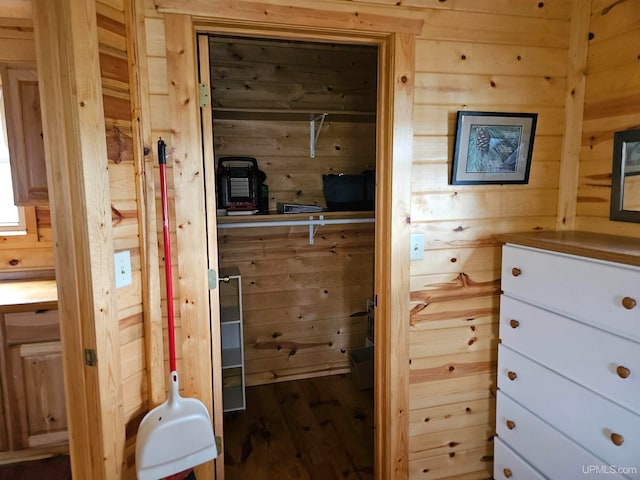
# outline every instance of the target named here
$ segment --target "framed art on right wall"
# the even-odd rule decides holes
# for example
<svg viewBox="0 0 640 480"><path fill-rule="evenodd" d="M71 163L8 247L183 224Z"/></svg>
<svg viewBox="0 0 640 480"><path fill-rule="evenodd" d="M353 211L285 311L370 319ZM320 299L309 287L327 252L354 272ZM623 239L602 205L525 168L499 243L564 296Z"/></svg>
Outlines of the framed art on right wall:
<svg viewBox="0 0 640 480"><path fill-rule="evenodd" d="M640 129L614 132L614 141L612 169L612 180L610 214L610 219L616 221L640 222Z"/></svg>

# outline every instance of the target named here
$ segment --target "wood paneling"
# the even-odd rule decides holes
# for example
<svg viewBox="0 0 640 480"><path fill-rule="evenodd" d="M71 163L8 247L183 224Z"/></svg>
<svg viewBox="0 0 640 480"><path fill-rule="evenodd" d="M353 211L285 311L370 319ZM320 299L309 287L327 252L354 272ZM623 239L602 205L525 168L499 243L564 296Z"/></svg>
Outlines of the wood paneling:
<svg viewBox="0 0 640 480"><path fill-rule="evenodd" d="M99 479L118 478L122 472L122 449L120 443L125 436L120 399L119 330L115 315L113 288L113 246L104 116L97 44L86 39L97 38L95 2L49 2L33 1L39 78L46 79L40 83L50 200L53 207L57 281L64 285L59 298L68 420L71 427L70 444L74 476ZM94 366L84 366L85 349L95 350L99 362Z"/></svg>
<svg viewBox="0 0 640 480"><path fill-rule="evenodd" d="M36 234L29 235L25 238L7 237L0 237L0 276L4 273L13 274L26 271L37 272L41 270L53 270L54 266L51 223L48 206L40 206L36 209L28 208L28 214L36 213ZM7 6L7 10L20 17L19 8L27 8L24 13L26 19L18 21L14 19L0 18L0 62L23 66L27 65L31 66L35 65L35 45L32 21L28 18L32 15L30 2L15 2L11 7Z"/></svg>
<svg viewBox="0 0 640 480"><path fill-rule="evenodd" d="M253 385L335 373L349 370L348 351L364 347L366 324L366 301L373 293L374 241L374 224L321 225L316 234L314 244L309 245L309 227L275 227L219 229L219 268L237 266L242 276L243 288L244 332L247 385Z"/></svg>
<svg viewBox="0 0 640 480"><path fill-rule="evenodd" d="M375 112L376 100L377 48L370 46L353 46L322 43L290 42L282 40L262 41L236 37L212 36L210 40L210 57L212 89L212 102L215 116L217 109L226 108L299 110L346 111Z"/></svg>
<svg viewBox="0 0 640 480"><path fill-rule="evenodd" d="M412 180L412 231L425 233L425 260L411 262L410 394L410 478L491 478L495 382L500 253L492 236L501 231L554 229L557 215L560 170L567 154L561 150L566 122L565 102L574 81L568 81L572 1L530 5L530 10L518 2L505 2L499 10L489 5L437 3L424 9L425 26L417 44L416 79L415 151ZM452 186L448 184L455 137L455 119L457 110L535 112L539 115L529 184L516 186ZM542 38L543 32L552 30L553 34Z"/></svg>
<svg viewBox="0 0 640 480"><path fill-rule="evenodd" d="M125 24L134 18L133 12L138 2L128 5L128 11L121 5L106 1L96 3L100 67L105 121L105 138L107 151L114 251L128 250L131 256L132 274L132 284L118 289L116 297L116 316L118 320L120 338L121 410L126 423L139 416L144 409L152 407L154 402L147 399L148 388L145 377L147 361L145 356L144 329L145 320L153 310L146 307L153 295L158 295L157 270L150 276L145 263L149 257L146 249L150 246L142 240L149 234L141 230L146 215L140 182L144 181L144 155L141 134L134 111L140 95L144 94L136 77L131 77L130 65L138 65L140 52L132 47L137 41L130 37L136 34L135 29ZM122 478L131 478L135 475L133 459L124 458ZM118 442L131 443L135 438L135 429L126 428L127 436ZM157 259L157 250L151 247L151 255ZM156 279L156 290L153 294L154 274ZM152 259L149 265L158 265Z"/></svg>
<svg viewBox="0 0 640 480"><path fill-rule="evenodd" d="M368 122L352 121L347 114L335 121L332 113L326 118L318 137L315 159L309 156L309 121L313 114L301 114L283 121L278 118L277 112L375 112L376 106L377 47L212 36L209 40L213 113L213 148L218 159L227 156L251 156L256 158L268 184L270 210L275 211L277 202L307 203L326 206L322 188L322 175L333 173L356 174L375 167L375 116ZM373 293L374 224L346 225L319 227L313 246L309 244L309 227L276 227L220 229L218 235L220 268L238 266L243 280L244 332L247 386L349 371L348 351L365 346L366 301ZM250 113L249 118L239 120L225 118L239 110Z"/></svg>

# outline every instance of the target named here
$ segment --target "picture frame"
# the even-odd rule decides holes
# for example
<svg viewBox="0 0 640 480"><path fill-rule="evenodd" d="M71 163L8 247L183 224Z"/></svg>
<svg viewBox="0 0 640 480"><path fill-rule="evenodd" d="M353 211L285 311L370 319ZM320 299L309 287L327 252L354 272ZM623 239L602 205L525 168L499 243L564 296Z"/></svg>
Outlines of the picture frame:
<svg viewBox="0 0 640 480"><path fill-rule="evenodd" d="M457 115L457 127L451 179L451 184L457 185L472 184L528 184L537 119L537 113L514 113L467 111L459 111Z"/></svg>
<svg viewBox="0 0 640 480"><path fill-rule="evenodd" d="M610 207L610 220L640 223L640 129L631 129L623 131L614 132L613 141L613 150L611 196Z"/></svg>

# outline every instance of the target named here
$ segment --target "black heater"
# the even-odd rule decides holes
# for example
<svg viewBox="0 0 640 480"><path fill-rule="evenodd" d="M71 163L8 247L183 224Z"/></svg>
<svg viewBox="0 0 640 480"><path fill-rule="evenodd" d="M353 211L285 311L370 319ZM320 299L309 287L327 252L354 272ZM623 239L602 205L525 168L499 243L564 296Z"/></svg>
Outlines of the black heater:
<svg viewBox="0 0 640 480"><path fill-rule="evenodd" d="M249 157L224 157L219 159L217 171L217 190L218 209L226 209L228 215L250 214L258 212L262 180L256 159Z"/></svg>

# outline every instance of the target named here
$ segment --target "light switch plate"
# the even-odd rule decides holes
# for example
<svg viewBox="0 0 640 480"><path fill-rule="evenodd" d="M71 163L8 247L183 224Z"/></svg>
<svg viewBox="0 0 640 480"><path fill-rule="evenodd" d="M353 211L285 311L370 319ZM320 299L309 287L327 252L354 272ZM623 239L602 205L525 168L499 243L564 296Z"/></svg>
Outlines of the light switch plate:
<svg viewBox="0 0 640 480"><path fill-rule="evenodd" d="M116 288L124 287L132 284L131 260L130 255L130 251L126 250L115 253L114 257L115 261L115 284Z"/></svg>
<svg viewBox="0 0 640 480"><path fill-rule="evenodd" d="M410 260L424 260L424 233L412 233L411 235L410 256Z"/></svg>

